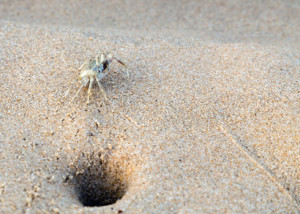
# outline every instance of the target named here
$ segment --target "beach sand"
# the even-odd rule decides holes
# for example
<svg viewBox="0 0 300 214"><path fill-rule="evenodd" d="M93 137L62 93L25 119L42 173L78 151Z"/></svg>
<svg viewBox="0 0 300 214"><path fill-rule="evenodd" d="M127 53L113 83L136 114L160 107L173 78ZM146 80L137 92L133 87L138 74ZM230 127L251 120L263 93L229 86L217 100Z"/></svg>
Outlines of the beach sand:
<svg viewBox="0 0 300 214"><path fill-rule="evenodd" d="M0 85L0 213L220 213L296 213L300 203L299 84L300 58L300 1L294 1L159 1L89 1L84 4L80 1L17 1L1 0L0 5ZM110 51L126 63L127 68L115 62L111 65L112 72L101 81L108 96L107 102L96 85L93 89L90 104L86 105L87 93L86 88L71 102L72 98L79 87L79 83L72 87L68 96L63 97L71 83L79 76L78 69L83 62L98 53ZM94 207L84 206L77 197L94 182L104 184L109 189L118 189L116 198L125 195L113 205ZM96 184L96 193L101 192Z"/></svg>

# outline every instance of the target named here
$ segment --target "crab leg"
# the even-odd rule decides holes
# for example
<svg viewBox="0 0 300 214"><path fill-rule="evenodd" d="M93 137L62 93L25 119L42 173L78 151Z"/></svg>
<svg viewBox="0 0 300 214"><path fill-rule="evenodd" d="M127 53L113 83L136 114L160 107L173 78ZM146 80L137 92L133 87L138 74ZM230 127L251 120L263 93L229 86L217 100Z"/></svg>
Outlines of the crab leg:
<svg viewBox="0 0 300 214"><path fill-rule="evenodd" d="M68 95L71 88L78 80L77 78L76 80L72 82L70 87L68 89L65 95L63 96L66 97Z"/></svg>
<svg viewBox="0 0 300 214"><path fill-rule="evenodd" d="M125 67L125 68L127 68L126 64L121 61L121 60L116 57L113 57L113 59L114 59L118 62ZM127 69L126 69L127 75L128 79L129 78L129 74Z"/></svg>
<svg viewBox="0 0 300 214"><path fill-rule="evenodd" d="M100 80L96 78L96 80L98 84L100 89L106 100L107 100L107 99L106 95L105 90L100 82Z"/></svg>
<svg viewBox="0 0 300 214"><path fill-rule="evenodd" d="M124 66L127 67L125 64L126 63L124 63L119 59L117 57L113 57L113 59L114 59Z"/></svg>
<svg viewBox="0 0 300 214"><path fill-rule="evenodd" d="M91 93L91 89L94 82L94 78L93 75L90 79L88 91L88 95L87 104L89 104L89 98Z"/></svg>
<svg viewBox="0 0 300 214"><path fill-rule="evenodd" d="M78 71L80 71L87 65L88 65L89 60L87 60L79 67Z"/></svg>
<svg viewBox="0 0 300 214"><path fill-rule="evenodd" d="M82 85L81 86L71 101L72 102L76 97L81 90L86 84L87 86L87 84L89 80L89 78L86 78L82 80Z"/></svg>
<svg viewBox="0 0 300 214"><path fill-rule="evenodd" d="M72 103L73 101L76 97L83 87L85 85L82 84L81 86L71 101Z"/></svg>
<svg viewBox="0 0 300 214"><path fill-rule="evenodd" d="M66 97L68 95L71 88L79 79L76 79L76 80L72 82L65 95L63 96ZM88 64L88 60L86 61L79 67L78 71L80 71Z"/></svg>

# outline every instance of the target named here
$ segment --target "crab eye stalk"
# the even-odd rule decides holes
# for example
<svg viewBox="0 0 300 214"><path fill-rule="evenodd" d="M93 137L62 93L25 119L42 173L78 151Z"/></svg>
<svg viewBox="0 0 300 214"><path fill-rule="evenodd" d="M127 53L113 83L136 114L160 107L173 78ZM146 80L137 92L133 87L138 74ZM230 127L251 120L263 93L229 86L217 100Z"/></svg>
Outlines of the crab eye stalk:
<svg viewBox="0 0 300 214"><path fill-rule="evenodd" d="M105 58L104 54L102 53L99 58L99 55L98 58L98 62L101 64L104 62Z"/></svg>

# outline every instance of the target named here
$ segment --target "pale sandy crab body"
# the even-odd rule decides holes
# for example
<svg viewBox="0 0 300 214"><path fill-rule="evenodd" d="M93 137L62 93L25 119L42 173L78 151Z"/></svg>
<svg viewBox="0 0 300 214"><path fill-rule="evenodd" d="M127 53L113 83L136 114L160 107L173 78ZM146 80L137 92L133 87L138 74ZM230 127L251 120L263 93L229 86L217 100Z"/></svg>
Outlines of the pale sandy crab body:
<svg viewBox="0 0 300 214"><path fill-rule="evenodd" d="M77 92L73 98L72 102L84 86L88 86L88 94L87 103L89 103L89 100L91 92L92 87L95 81L96 81L105 99L107 99L105 91L100 81L109 73L110 69L110 63L114 60L118 61L118 62L124 66L126 66L121 60L113 56L112 54L108 53L103 53L101 54L96 56L87 61L79 68L80 74L77 80L76 80L72 83L65 96L67 96L72 85L76 83L78 81L80 81L81 85Z"/></svg>

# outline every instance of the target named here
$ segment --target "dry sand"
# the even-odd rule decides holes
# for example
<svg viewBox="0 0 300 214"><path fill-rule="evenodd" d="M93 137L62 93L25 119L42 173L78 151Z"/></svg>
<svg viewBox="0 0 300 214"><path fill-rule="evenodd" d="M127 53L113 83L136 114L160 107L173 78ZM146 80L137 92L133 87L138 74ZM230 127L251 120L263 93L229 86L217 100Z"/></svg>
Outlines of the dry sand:
<svg viewBox="0 0 300 214"><path fill-rule="evenodd" d="M1 0L0 5L1 41L0 58L0 213L7 213L140 213L298 213L300 190L299 102L300 38L300 1L148 1L90 1L84 4L80 1L17 1ZM65 92L78 75L77 68L88 58L102 51L111 51L128 65L129 79L125 68L116 63L112 64L112 72L102 81L109 98L108 102L104 100L98 88L94 87L90 105L86 105L87 91L81 92L74 102L69 102L79 86L72 87L70 96L63 98ZM108 188L120 187L126 194L114 204L102 207L84 207L77 198L79 184L99 181L98 169L107 174ZM97 175L86 175L90 170Z"/></svg>

